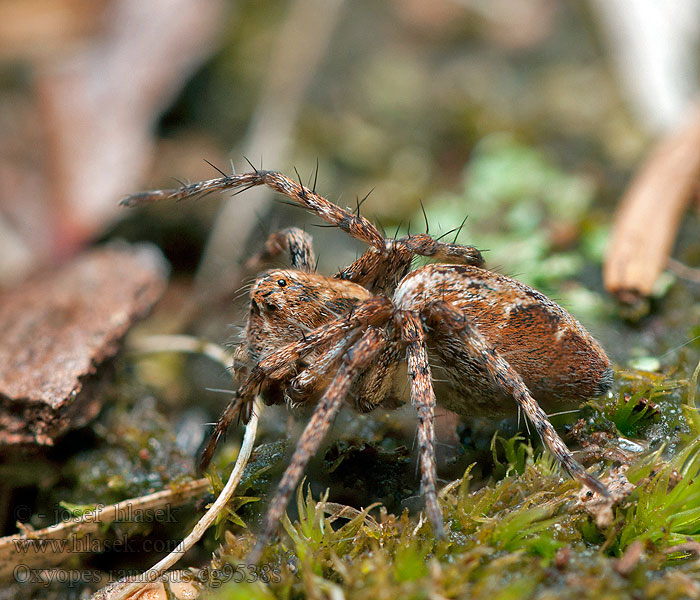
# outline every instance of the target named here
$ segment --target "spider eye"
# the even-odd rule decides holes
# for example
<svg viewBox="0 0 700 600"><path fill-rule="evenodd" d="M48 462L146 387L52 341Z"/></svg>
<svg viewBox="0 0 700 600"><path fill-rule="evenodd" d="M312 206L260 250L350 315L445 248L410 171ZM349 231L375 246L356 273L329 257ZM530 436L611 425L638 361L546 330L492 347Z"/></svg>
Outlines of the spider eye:
<svg viewBox="0 0 700 600"><path fill-rule="evenodd" d="M287 283L285 279L279 279L277 282L277 283L279 286L280 287L284 287L288 284Z"/></svg>

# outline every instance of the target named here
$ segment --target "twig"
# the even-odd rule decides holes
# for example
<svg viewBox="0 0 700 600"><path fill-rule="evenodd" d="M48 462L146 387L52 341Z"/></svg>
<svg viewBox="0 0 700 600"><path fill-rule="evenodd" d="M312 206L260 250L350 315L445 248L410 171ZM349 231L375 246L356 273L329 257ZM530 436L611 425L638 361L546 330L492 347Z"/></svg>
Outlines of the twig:
<svg viewBox="0 0 700 600"><path fill-rule="evenodd" d="M32 540L37 540L36 552L26 551L21 554L22 563L30 567L51 564L59 564L70 555L70 544L73 536L82 539L87 535L97 534L103 525L120 519L122 515L141 514L169 505L183 504L205 493L210 485L206 477L169 489L163 490L144 496L130 499L107 506L100 506L78 517L38 530L25 530L21 535L15 534L0 538L0 580L10 577L15 566L19 548L30 550L34 548ZM42 546L43 539L51 542ZM53 551L59 547L63 550L60 552ZM58 541L66 541L59 545Z"/></svg>
<svg viewBox="0 0 700 600"><path fill-rule="evenodd" d="M343 4L343 0L294 0L280 32L268 66L267 73L260 99L242 147L244 154L256 159L262 154L270 167L283 163L286 159L297 119L306 91L324 57ZM253 190L243 203L237 198L226 201L221 207L196 277L196 286L200 301L205 300L210 305L213 298L228 293L239 278L240 272L236 259L245 249L244 241L249 237L256 220L255 215L267 209L269 193L263 190Z"/></svg>
<svg viewBox="0 0 700 600"><path fill-rule="evenodd" d="M262 409L261 404L257 402L246 428L245 433L237 461L224 488L210 508L195 526L187 537L168 555L147 571L140 577L114 596L111 600L124 600L165 573L170 568L202 537L205 532L213 523L218 515L222 511L233 494L242 476L253 449L259 415Z"/></svg>
<svg viewBox="0 0 700 600"><path fill-rule="evenodd" d="M138 353L147 354L169 352L179 352L205 355L214 361L219 363L227 369L231 367L232 361L232 354L220 346L202 339L186 335L153 335L140 337L130 340L129 349Z"/></svg>
<svg viewBox="0 0 700 600"><path fill-rule="evenodd" d="M692 268L673 258L669 258L667 268L675 275L690 282L700 284L700 269Z"/></svg>
<svg viewBox="0 0 700 600"><path fill-rule="evenodd" d="M661 141L650 155L629 187L618 208L614 223L611 242L603 269L605 288L625 303L634 304L643 297L649 296L658 277L667 264L681 218L692 197L700 172L700 103L685 125Z"/></svg>

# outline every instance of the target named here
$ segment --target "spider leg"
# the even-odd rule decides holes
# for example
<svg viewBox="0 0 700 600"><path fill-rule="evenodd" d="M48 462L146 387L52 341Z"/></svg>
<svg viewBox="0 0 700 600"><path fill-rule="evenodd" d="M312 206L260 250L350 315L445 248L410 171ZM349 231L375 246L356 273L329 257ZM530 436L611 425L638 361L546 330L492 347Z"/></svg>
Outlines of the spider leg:
<svg viewBox="0 0 700 600"><path fill-rule="evenodd" d="M385 248L381 250L372 246L350 265L337 273L334 278L352 281L374 292L392 293L400 281L410 270L413 258L416 255L432 258L440 262L452 264L464 264L480 267L485 263L481 254L475 247L439 242L427 234L414 234L396 240L385 240Z"/></svg>
<svg viewBox="0 0 700 600"><path fill-rule="evenodd" d="M394 390L397 379L396 373L405 353L403 345L398 338L387 342L377 357L372 361L372 365L361 372L353 383L348 401L356 411L363 413L370 412L378 407L395 408L403 403L400 399L401 393ZM314 397L318 398L318 392L325 389L331 380L330 373L337 368L342 357L347 348L356 341L361 329L357 329L334 344L333 348L326 352L296 376L284 390L285 398L292 408L301 406Z"/></svg>
<svg viewBox="0 0 700 600"><path fill-rule="evenodd" d="M334 342L331 347L293 378L284 391L285 398L292 407L299 407L314 397L317 391L326 388L332 377L328 374L338 367L340 362L348 347L355 343L361 331L357 329Z"/></svg>
<svg viewBox="0 0 700 600"><path fill-rule="evenodd" d="M381 250L385 247L384 238L372 223L361 216L340 208L301 184L279 173L272 171L256 170L250 173L236 174L194 183L174 189L142 192L128 196L120 201L121 205L132 207L148 204L166 199L175 200L201 197L213 192L234 189L244 190L257 186L264 185L280 193L319 217L364 242Z"/></svg>
<svg viewBox="0 0 700 600"><path fill-rule="evenodd" d="M397 375L405 356L405 349L401 339L395 338L387 341L384 348L372 362L371 367L366 369L357 379L351 392L353 398L352 405L358 412L365 413L373 410L380 406L388 409L395 408L403 404L402 395L402 386L398 380L406 381Z"/></svg>
<svg viewBox="0 0 700 600"><path fill-rule="evenodd" d="M399 239L398 241L406 245L411 252L421 256L433 258L440 262L452 264L465 264L478 267L484 266L484 260L479 250L471 246L466 246L454 243L446 243L435 240L429 234L414 234Z"/></svg>
<svg viewBox="0 0 700 600"><path fill-rule="evenodd" d="M397 243L393 240L387 240L383 250L372 246L350 265L337 273L334 277L356 283L375 293L384 293L391 294L399 282L410 270L413 257L413 253L402 244Z"/></svg>
<svg viewBox="0 0 700 600"><path fill-rule="evenodd" d="M458 346L457 351L464 351L471 357L481 362L493 381L515 399L519 407L533 424L547 447L573 478L579 481L593 491L608 498L609 492L603 484L584 470L558 435L545 413L531 394L520 376L500 354L484 338L462 313L447 302L437 301L423 306L422 315L427 325L442 331L443 338Z"/></svg>
<svg viewBox="0 0 700 600"><path fill-rule="evenodd" d="M302 339L282 346L256 364L242 383L223 412L202 455L200 462L200 470L205 470L210 463L219 441L236 418L242 418L246 423L250 416L255 395L266 379L282 380L291 376L294 372L298 360L314 351L322 350L335 340L360 326L383 325L393 311L393 306L388 299L380 297L373 297L360 303L347 313L311 331Z"/></svg>
<svg viewBox="0 0 700 600"><path fill-rule="evenodd" d="M420 460L421 486L425 501L427 515L433 527L436 537L445 537L445 532L442 514L437 498L434 421L434 413L436 401L433 388L423 326L419 318L413 311L403 311L399 317L403 341L407 344L408 373L411 386L411 400L418 412L418 441Z"/></svg>
<svg viewBox="0 0 700 600"><path fill-rule="evenodd" d="M254 396L248 397L241 395L237 390L219 418L204 450L201 455L198 467L198 472L203 473L209 465L219 443L226 433L231 424L236 420L241 420L246 424L252 415Z"/></svg>
<svg viewBox="0 0 700 600"><path fill-rule="evenodd" d="M316 260L312 244L312 238L307 232L295 227L291 227L270 234L265 243L263 249L246 261L245 268L250 271L260 271L265 263L275 258L281 254L287 254L292 267L305 272L313 272L316 264Z"/></svg>
<svg viewBox="0 0 700 600"><path fill-rule="evenodd" d="M277 348L258 362L251 371L251 376L254 380L251 385L255 386L266 377L274 379L281 379L293 372L297 361L315 350L322 350L331 342L359 327L373 326L383 326L393 311L393 306L389 300L383 297L376 296L359 302L348 312L335 318L306 333L302 339Z"/></svg>
<svg viewBox="0 0 700 600"><path fill-rule="evenodd" d="M263 527L250 557L250 562L256 564L259 560L263 550L274 533L279 521L283 514L289 500L300 479L306 465L318 448L347 394L353 380L357 373L371 361L382 348L385 340L384 332L370 326L358 342L343 355L342 363L335 376L316 408L301 436L293 456L280 482L276 493L264 519Z"/></svg>

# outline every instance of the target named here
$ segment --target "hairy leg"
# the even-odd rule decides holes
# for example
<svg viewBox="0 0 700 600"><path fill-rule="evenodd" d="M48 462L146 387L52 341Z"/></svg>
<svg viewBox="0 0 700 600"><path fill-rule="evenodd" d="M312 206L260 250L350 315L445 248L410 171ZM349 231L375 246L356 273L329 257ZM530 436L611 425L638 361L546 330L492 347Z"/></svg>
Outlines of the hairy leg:
<svg viewBox="0 0 700 600"><path fill-rule="evenodd" d="M395 408L403 404L402 395L402 385L398 383L400 368L405 356L405 348L403 342L399 339L394 337L387 341L384 348L372 362L371 366L364 371L355 382L351 391L353 407L359 412L364 413L369 412L379 407L390 409Z"/></svg>
<svg viewBox="0 0 700 600"><path fill-rule="evenodd" d="M403 345L399 340L386 341L383 349L367 368L358 375L353 383L348 401L358 412L365 413L373 410L380 406L394 408L400 405L399 394L395 393L396 373L405 353ZM321 392L326 389L339 365L341 359L347 348L356 342L361 332L357 329L335 343L327 352L315 359L291 381L284 391L285 398L292 408L302 406L314 398L318 398Z"/></svg>
<svg viewBox="0 0 700 600"><path fill-rule="evenodd" d="M483 265L483 259L477 248L439 242L426 233L407 236L399 240L385 239L372 223L360 215L341 208L316 193L314 189L310 189L278 172L257 170L251 173L236 174L189 184L176 189L147 191L128 196L121 201L122 205L133 207L168 199L173 200L201 197L214 192L235 189L243 190L262 185L270 187L324 220L373 247L350 266L335 276L358 283L373 291L390 292L407 272L414 254L435 258L442 261L479 266Z"/></svg>
<svg viewBox="0 0 700 600"><path fill-rule="evenodd" d="M385 340L384 333L380 329L369 328L358 342L345 353L340 368L316 408L300 438L293 456L279 484L277 491L265 516L262 529L250 558L252 563L258 563L264 548L274 533L290 498L300 479L306 465L318 448L347 394L353 379L362 368L368 365L382 348Z"/></svg>
<svg viewBox="0 0 700 600"><path fill-rule="evenodd" d="M400 280L410 271L413 254L403 245L397 244L392 240L388 240L384 249L380 250L372 246L351 264L340 271L334 276L335 278L350 281L358 284L375 293L384 293L390 296Z"/></svg>
<svg viewBox="0 0 700 600"><path fill-rule="evenodd" d="M485 263L479 250L474 247L451 243L446 243L438 241L427 234L414 234L399 239L398 241L405 244L412 252L418 255L433 258L441 262L452 264L465 264L478 267L482 267Z"/></svg>
<svg viewBox="0 0 700 600"><path fill-rule="evenodd" d="M371 325L383 325L392 314L393 306L389 300L381 297L375 297L361 302L350 312L319 327L306 334L302 339L283 346L258 362L233 396L216 425L209 442L200 460L200 470L205 470L209 464L219 442L233 421L240 417L246 423L250 417L254 399L258 389L266 379L282 380L291 376L296 368L298 360L315 351L320 353L336 340L356 328Z"/></svg>
<svg viewBox="0 0 700 600"><path fill-rule="evenodd" d="M284 397L291 408L297 408L305 404L314 398L318 398L320 391L325 389L335 373L346 350L356 342L361 332L357 329L338 339L320 356L316 358L305 368L289 382L284 391Z"/></svg>
<svg viewBox="0 0 700 600"><path fill-rule="evenodd" d="M590 489L607 497L609 493L606 487L598 480L586 472L573 456L559 436L546 415L531 394L520 376L510 365L483 337L461 312L446 302L439 301L425 305L422 311L422 315L429 327L439 329L443 339L455 345L457 353L461 351L481 362L493 380L505 391L514 398L527 417L531 421L547 447L573 478L578 480Z"/></svg>
<svg viewBox="0 0 700 600"><path fill-rule="evenodd" d="M418 412L418 440L420 460L421 486L425 500L426 512L437 537L444 537L445 533L442 513L437 500L434 421L434 412L436 402L432 382L423 326L419 318L414 312L406 311L399 314L402 337L407 346L408 371L411 389L411 399Z"/></svg>
<svg viewBox="0 0 700 600"><path fill-rule="evenodd" d="M312 244L312 238L307 232L295 227L290 227L270 234L265 243L263 249L246 261L245 268L250 271L260 271L266 263L282 254L286 254L289 258L291 266L299 270L311 273L315 270L316 260Z"/></svg>
<svg viewBox="0 0 700 600"><path fill-rule="evenodd" d="M352 281L376 293L382 292L390 295L401 280L410 270L414 255L429 257L441 262L453 264L465 264L480 267L485 263L481 254L475 247L439 242L427 234L415 234L395 240L386 240L383 252L372 246L350 265L336 274L336 278Z"/></svg>
<svg viewBox="0 0 700 600"><path fill-rule="evenodd" d="M179 200L204 196L214 192L241 188L241 191L257 186L265 185L277 191L327 222L338 227L352 236L380 250L384 249L384 238L372 223L363 217L342 209L299 183L277 172L260 170L243 174L236 174L190 184L176 189L149 191L130 195L121 201L122 205L132 207L151 203L162 200Z"/></svg>

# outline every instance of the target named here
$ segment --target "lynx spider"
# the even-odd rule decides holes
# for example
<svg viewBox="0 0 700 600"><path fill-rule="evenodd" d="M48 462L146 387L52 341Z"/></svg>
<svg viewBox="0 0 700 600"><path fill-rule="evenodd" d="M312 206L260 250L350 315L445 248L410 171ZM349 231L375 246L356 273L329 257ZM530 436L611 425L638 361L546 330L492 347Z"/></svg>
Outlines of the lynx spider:
<svg viewBox="0 0 700 600"><path fill-rule="evenodd" d="M269 404L316 405L269 507L252 558L257 560L276 527L310 457L314 454L344 401L360 412L401 404L406 367L412 405L417 409L421 487L428 517L437 536L445 535L436 487L434 416L436 401L430 363L443 367L449 382L441 404L463 416L477 413L499 415L522 409L546 445L571 476L595 492L608 496L606 487L583 469L558 435L540 405L556 407L606 393L612 385L613 371L604 350L569 313L539 292L515 280L485 269L481 253L474 247L440 242L425 232L390 240L358 212L341 209L310 189L279 173L253 168L253 172L229 175L172 189L137 193L122 200L123 205L136 206L164 199L179 200L231 189L241 191L264 184L370 247L356 261L331 277L317 274L310 235L294 227L271 234L262 250L251 262L256 265L279 254L287 254L292 268L262 272L250 290L250 307L243 344L237 348L234 367L238 388L217 424L201 461L206 468L221 437L236 418L248 420L257 394ZM411 270L415 255L433 258L437 262Z"/></svg>

